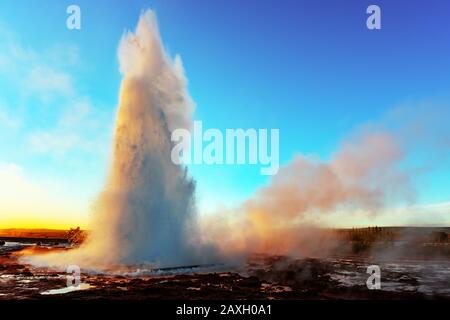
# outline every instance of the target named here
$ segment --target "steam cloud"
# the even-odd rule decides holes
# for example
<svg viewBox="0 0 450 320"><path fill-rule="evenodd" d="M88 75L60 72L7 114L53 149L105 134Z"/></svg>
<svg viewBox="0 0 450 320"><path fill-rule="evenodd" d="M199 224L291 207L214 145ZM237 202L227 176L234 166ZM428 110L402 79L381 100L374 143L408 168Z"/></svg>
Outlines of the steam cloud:
<svg viewBox="0 0 450 320"><path fill-rule="evenodd" d="M402 171L399 166L404 155L394 136L384 132L365 132L344 143L327 164L298 155L275 175L268 185L260 189L238 208L206 219L203 223L203 235L208 241L221 240L217 245L225 255L248 254L253 252L289 255L325 255L327 249L332 249L329 234L320 229L319 217L339 209L354 211L361 210L374 214L389 202L398 200L403 201L412 201L415 195L408 173Z"/></svg>

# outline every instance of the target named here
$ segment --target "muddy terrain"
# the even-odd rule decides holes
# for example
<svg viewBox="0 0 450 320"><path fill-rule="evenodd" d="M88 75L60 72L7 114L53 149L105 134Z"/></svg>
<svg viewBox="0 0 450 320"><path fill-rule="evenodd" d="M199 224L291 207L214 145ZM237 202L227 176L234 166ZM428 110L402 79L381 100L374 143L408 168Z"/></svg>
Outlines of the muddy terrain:
<svg viewBox="0 0 450 320"><path fill-rule="evenodd" d="M141 266L118 272L100 273L82 273L81 280L82 284L78 287L67 287L67 272L34 267L20 262L18 253L25 249L36 248L36 244L22 243L6 243L0 250L0 300L33 299L77 299L84 300L107 299L131 300L154 299L314 299L450 299L450 261L441 259L430 260L370 261L370 258L354 256L322 259L292 259L285 257L272 257L255 255L242 267L222 265L206 266L193 266L177 268L152 269ZM367 266L375 263L380 264L381 272L381 290L368 290L366 283L368 277ZM55 244L47 243L40 246L38 250L55 250ZM65 248L59 244L59 250Z"/></svg>

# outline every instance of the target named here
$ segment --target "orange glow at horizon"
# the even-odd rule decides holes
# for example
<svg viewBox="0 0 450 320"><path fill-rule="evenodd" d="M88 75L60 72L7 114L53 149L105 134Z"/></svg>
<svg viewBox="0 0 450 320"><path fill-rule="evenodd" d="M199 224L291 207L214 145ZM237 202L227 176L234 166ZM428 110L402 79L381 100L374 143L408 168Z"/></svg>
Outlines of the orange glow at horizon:
<svg viewBox="0 0 450 320"><path fill-rule="evenodd" d="M88 220L89 205L89 201L81 199L66 191L61 187L56 187L46 181L34 181L27 176L24 169L20 166L12 163L0 164L0 229L13 228L28 228L65 229L78 226L85 228Z"/></svg>
<svg viewBox="0 0 450 320"><path fill-rule="evenodd" d="M75 219L73 218L67 219L52 217L39 218L33 215L19 215L16 217L6 217L2 214L0 214L0 229L49 229L64 230L76 227L79 227L83 229L87 229L87 222L83 219Z"/></svg>

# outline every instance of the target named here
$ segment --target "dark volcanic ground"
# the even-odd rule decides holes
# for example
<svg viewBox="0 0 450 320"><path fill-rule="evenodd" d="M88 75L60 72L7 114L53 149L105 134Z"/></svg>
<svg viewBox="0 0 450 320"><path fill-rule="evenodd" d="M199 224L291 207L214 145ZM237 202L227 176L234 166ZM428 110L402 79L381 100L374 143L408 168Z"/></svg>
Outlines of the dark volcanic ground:
<svg viewBox="0 0 450 320"><path fill-rule="evenodd" d="M83 300L104 299L218 299L446 299L450 299L450 260L404 260L393 262L372 261L368 258L355 257L320 259L293 259L282 257L253 256L245 267L215 266L191 267L153 270L142 267L115 274L82 274L80 291L66 285L66 272L33 267L19 262L17 253L31 244L8 243L0 248L0 300L21 299L79 299ZM367 265L378 264L381 268L381 290L369 290L365 282L370 275L366 273ZM53 244L46 247L52 251Z"/></svg>

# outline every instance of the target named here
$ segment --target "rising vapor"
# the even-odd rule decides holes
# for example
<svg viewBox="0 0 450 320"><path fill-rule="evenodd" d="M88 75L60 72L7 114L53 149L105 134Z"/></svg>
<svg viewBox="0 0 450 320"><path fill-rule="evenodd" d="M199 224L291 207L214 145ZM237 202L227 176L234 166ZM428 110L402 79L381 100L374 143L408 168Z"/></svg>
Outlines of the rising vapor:
<svg viewBox="0 0 450 320"><path fill-rule="evenodd" d="M352 212L363 211L373 215L389 203L397 201L413 201L415 194L409 174L401 170L400 163L404 158L404 154L395 137L387 132L364 132L345 142L328 162L321 162L298 155L275 175L267 186L261 188L249 199L237 208L207 217L202 223L203 236L206 241L214 242L224 255L232 255L240 254L244 256L254 252L261 253L302 256L307 255L326 255L328 249L332 250L334 241L329 238L330 234L323 231L319 222L323 216L340 209Z"/></svg>

